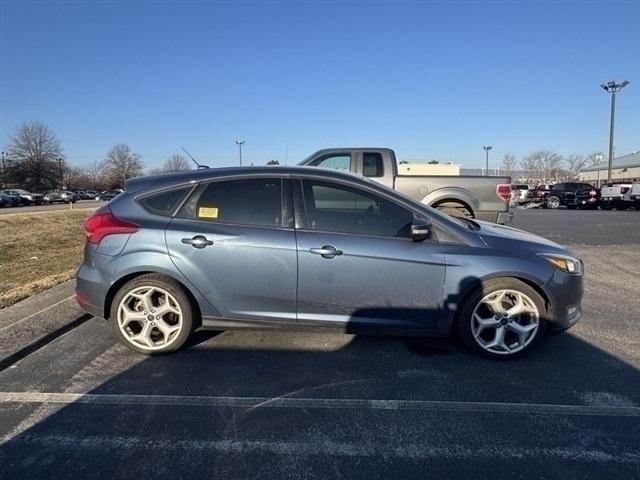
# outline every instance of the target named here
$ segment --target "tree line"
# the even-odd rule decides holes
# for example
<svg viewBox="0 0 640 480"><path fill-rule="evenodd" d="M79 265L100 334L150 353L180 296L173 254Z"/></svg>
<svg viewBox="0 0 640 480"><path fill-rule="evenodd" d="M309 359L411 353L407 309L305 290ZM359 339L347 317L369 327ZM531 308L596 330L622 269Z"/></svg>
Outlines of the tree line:
<svg viewBox="0 0 640 480"><path fill-rule="evenodd" d="M2 187L9 185L19 186L33 192L42 192L60 188L72 190L81 189L103 190L121 188L126 180L143 174L144 164L141 155L134 153L128 145L118 144L112 147L102 160L95 161L83 167L74 167L67 162L61 142L48 126L40 122L29 122L21 125L9 139L7 150L3 156ZM162 167L150 170L149 174L162 173L189 169L191 165L183 155L174 154L165 161Z"/></svg>
<svg viewBox="0 0 640 480"><path fill-rule="evenodd" d="M540 150L524 156L519 160L511 153L505 154L502 159L500 173L511 176L513 180L520 179L524 182L534 184L538 183L543 184L559 181L576 180L581 169L602 163L605 155L601 152L594 152L586 155L574 154L564 156L552 151Z"/></svg>

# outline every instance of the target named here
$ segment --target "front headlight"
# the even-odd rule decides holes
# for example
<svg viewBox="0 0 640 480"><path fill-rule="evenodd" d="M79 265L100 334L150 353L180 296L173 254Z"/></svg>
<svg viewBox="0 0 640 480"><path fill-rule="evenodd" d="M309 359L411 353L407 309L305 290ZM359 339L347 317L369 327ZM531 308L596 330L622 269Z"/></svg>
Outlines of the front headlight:
<svg viewBox="0 0 640 480"><path fill-rule="evenodd" d="M562 255L556 254L539 254L552 264L551 265L560 270L567 273L576 274L583 274L583 265L580 259L569 256Z"/></svg>

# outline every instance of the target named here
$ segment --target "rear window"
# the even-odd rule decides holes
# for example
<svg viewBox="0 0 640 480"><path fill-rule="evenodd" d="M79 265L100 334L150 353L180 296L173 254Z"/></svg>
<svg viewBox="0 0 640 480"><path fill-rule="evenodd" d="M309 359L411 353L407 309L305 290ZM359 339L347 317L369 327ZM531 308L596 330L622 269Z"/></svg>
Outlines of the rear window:
<svg viewBox="0 0 640 480"><path fill-rule="evenodd" d="M181 202L191 187L184 187L175 190L165 191L145 197L140 202L143 207L150 212L158 215L171 216L180 202ZM119 192L108 192L111 193L121 193Z"/></svg>
<svg viewBox="0 0 640 480"><path fill-rule="evenodd" d="M363 155L363 175L366 177L383 177L383 162L381 153L369 152L365 152Z"/></svg>

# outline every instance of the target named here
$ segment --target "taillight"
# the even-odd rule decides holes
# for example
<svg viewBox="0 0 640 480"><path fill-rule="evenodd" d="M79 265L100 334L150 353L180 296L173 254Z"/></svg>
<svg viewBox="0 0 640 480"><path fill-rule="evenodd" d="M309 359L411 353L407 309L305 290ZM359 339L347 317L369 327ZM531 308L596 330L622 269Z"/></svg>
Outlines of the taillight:
<svg viewBox="0 0 640 480"><path fill-rule="evenodd" d="M102 239L106 236L114 234L131 234L139 231L139 225L117 218L111 211L107 210L95 214L88 218L84 223L84 227L86 234L86 239L88 243L95 244L99 244Z"/></svg>
<svg viewBox="0 0 640 480"><path fill-rule="evenodd" d="M498 197L502 199L502 201L507 202L510 200L511 196L511 186L508 184L499 184L496 188L496 193Z"/></svg>

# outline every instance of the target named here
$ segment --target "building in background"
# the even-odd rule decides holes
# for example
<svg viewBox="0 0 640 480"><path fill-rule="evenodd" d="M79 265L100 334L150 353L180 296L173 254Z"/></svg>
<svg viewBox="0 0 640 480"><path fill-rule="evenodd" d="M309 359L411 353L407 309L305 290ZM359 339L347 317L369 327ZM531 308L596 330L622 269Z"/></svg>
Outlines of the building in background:
<svg viewBox="0 0 640 480"><path fill-rule="evenodd" d="M640 181L640 151L637 151L620 157L614 158L612 172L612 181L618 183L630 183ZM607 182L608 176L608 162L606 161L595 166L581 169L579 175L580 181L590 183L598 187Z"/></svg>

